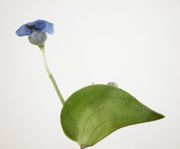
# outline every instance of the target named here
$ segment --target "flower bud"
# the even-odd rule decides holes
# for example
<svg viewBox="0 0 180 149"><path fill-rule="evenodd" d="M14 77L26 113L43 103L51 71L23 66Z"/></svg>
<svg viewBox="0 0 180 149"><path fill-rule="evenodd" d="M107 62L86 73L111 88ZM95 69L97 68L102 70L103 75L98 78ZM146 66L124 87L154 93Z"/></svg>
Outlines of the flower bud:
<svg viewBox="0 0 180 149"><path fill-rule="evenodd" d="M45 32L43 32L33 31L32 33L28 38L30 42L31 43L35 45L44 45L45 40L46 42L47 36Z"/></svg>

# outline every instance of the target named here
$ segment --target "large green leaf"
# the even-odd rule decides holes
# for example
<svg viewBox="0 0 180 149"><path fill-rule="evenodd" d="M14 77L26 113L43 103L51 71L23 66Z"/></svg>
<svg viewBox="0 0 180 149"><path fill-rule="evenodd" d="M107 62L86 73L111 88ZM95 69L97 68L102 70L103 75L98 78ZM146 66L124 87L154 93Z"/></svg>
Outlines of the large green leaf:
<svg viewBox="0 0 180 149"><path fill-rule="evenodd" d="M163 118L164 116L150 109L138 101L132 96L126 92L116 87L111 86L107 85L92 85L81 89L70 96L66 103L61 112L61 121L64 132L69 138L75 141L83 148L94 145L95 144L113 132L118 129L129 125L157 120Z"/></svg>

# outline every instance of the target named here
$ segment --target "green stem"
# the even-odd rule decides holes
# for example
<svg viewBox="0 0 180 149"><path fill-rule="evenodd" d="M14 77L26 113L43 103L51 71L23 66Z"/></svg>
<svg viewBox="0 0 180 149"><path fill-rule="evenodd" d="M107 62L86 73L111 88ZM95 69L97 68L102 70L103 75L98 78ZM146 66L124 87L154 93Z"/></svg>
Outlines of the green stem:
<svg viewBox="0 0 180 149"><path fill-rule="evenodd" d="M49 78L50 79L57 94L63 106L65 103L65 101L61 93L55 80L48 66L46 58L44 45L40 45L39 47L43 58L44 66Z"/></svg>

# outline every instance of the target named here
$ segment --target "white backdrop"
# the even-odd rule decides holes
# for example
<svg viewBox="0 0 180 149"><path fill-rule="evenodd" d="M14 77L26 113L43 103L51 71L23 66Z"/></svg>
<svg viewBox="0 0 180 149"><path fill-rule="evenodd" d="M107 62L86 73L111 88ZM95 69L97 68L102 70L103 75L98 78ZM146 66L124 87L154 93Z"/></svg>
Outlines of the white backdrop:
<svg viewBox="0 0 180 149"><path fill-rule="evenodd" d="M54 74L64 96L66 98L74 91L93 82L96 83L106 83L110 81L114 81L119 84L119 87L129 92L137 98L143 103L166 116L166 118L159 121L127 127L119 130L91 148L94 149L108 149L112 148L123 149L176 149L180 148L180 119L179 115L180 111L180 95L179 93L180 85L180 1L178 0L47 0L43 1L37 0L0 0L0 16L1 20L0 27L1 31L0 40L1 45L0 52L0 131L0 149L79 149L78 145L70 140L63 134L59 121L60 111L62 107L54 90L45 73L39 51L37 47L28 43L27 38L20 38L15 35L15 30L24 23L38 19L45 19L55 24L55 34L47 38L46 46L47 58L51 69Z"/></svg>

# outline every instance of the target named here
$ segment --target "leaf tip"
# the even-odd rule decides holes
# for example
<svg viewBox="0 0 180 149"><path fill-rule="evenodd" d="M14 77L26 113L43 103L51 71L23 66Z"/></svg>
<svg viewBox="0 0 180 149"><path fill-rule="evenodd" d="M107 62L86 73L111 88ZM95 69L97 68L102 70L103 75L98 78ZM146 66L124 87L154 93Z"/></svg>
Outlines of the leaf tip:
<svg viewBox="0 0 180 149"><path fill-rule="evenodd" d="M154 113L153 111L152 116L150 121L151 121L159 120L164 118L166 117L162 114L155 112Z"/></svg>
<svg viewBox="0 0 180 149"><path fill-rule="evenodd" d="M159 119L161 119L165 118L165 116L161 114L159 114Z"/></svg>

